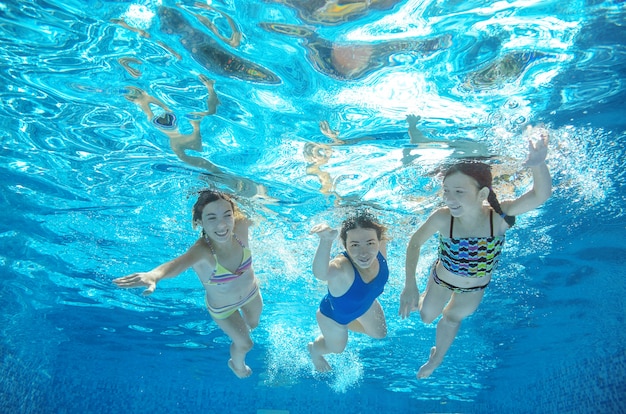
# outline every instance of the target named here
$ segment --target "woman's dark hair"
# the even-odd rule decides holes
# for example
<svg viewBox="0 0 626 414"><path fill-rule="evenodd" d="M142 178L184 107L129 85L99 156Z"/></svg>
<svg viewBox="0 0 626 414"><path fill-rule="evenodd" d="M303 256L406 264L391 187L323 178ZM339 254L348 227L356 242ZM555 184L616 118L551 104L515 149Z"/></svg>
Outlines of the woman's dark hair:
<svg viewBox="0 0 626 414"><path fill-rule="evenodd" d="M345 247L346 244L347 236L347 231L352 230L356 228L371 229L375 230L379 241L385 239L387 228L381 224L379 222L373 214L368 210L358 210L343 221L340 231L340 237Z"/></svg>
<svg viewBox="0 0 626 414"><path fill-rule="evenodd" d="M192 220L194 228L197 222L202 222L202 213L205 206L210 203L221 199L226 201L230 203L233 210L233 214L235 214L235 207L234 203L231 198L227 195L223 193L212 190L205 189L198 192L198 198L194 205L192 209Z"/></svg>
<svg viewBox="0 0 626 414"><path fill-rule="evenodd" d="M484 163L478 162L462 162L453 165L447 170L444 176L444 180L449 176L455 173L461 173L470 177L476 180L480 189L487 187L489 190L489 194L487 200L494 211L502 217L511 228L515 223L515 217L506 215L502 210L502 209L495 193L492 188L492 180L493 182L490 166Z"/></svg>

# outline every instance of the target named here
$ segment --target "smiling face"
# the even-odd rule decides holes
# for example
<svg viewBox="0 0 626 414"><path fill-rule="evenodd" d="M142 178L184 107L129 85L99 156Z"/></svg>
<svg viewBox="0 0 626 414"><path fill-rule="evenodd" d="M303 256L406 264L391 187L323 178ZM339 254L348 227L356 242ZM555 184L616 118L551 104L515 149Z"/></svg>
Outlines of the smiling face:
<svg viewBox="0 0 626 414"><path fill-rule="evenodd" d="M235 221L233 208L232 204L228 201L220 198L205 205L202 211L201 219L200 223L206 235L213 241L217 243L223 243L228 241L231 239L234 229Z"/></svg>
<svg viewBox="0 0 626 414"><path fill-rule="evenodd" d="M376 258L380 248L380 241L378 238L376 229L357 227L346 232L347 237L345 243L346 250L351 260L359 267L365 269L371 266Z"/></svg>
<svg viewBox="0 0 626 414"><path fill-rule="evenodd" d="M443 196L444 202L450 210L451 216L458 217L469 211L473 211L481 207L488 194L488 188L480 189L476 180L469 176L462 173L454 173L445 178L443 185Z"/></svg>

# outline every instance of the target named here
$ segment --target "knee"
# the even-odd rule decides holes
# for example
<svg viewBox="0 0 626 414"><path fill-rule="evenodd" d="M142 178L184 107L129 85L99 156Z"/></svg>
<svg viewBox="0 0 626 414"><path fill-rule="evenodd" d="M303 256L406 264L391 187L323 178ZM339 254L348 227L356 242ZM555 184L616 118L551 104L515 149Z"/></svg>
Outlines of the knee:
<svg viewBox="0 0 626 414"><path fill-rule="evenodd" d="M463 321L462 320L469 316L469 314L461 314L457 312L445 310L443 312L443 316L446 321L447 322L451 324L459 324Z"/></svg>
<svg viewBox="0 0 626 414"><path fill-rule="evenodd" d="M384 325L377 331L372 333L371 336L372 338L377 339L382 339L386 337L387 335L387 327L388 326Z"/></svg>
<svg viewBox="0 0 626 414"><path fill-rule="evenodd" d="M345 349L347 343L345 342L333 342L325 341L325 345L327 350L331 353L338 354L342 353Z"/></svg>
<svg viewBox="0 0 626 414"><path fill-rule="evenodd" d="M335 344L333 345L327 345L327 348L330 353L338 354L342 353L345 349L345 345L341 345Z"/></svg>
<svg viewBox="0 0 626 414"><path fill-rule="evenodd" d="M234 346L239 350L243 352L248 352L252 349L254 345L253 341L249 338L244 339L239 341L233 342L233 346Z"/></svg>
<svg viewBox="0 0 626 414"><path fill-rule="evenodd" d="M435 311L426 307L422 307L420 310L420 316L423 322L427 324L431 323L440 315L440 311Z"/></svg>

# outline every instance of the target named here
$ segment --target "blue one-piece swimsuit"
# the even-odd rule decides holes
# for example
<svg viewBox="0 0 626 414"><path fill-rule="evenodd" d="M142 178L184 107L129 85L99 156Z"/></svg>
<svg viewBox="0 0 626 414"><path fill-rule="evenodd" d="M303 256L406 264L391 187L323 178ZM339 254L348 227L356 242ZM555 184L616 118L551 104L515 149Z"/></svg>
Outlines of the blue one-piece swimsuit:
<svg viewBox="0 0 626 414"><path fill-rule="evenodd" d="M360 274L352 262L351 263L355 273L354 281L346 293L338 297L333 296L329 293L325 295L320 304L320 312L340 324L346 325L363 315L371 306L378 296L382 294L389 275L389 270L386 260L379 251L377 258L379 265L379 271L376 277L370 283L365 283ZM342 254L350 260L346 252Z"/></svg>

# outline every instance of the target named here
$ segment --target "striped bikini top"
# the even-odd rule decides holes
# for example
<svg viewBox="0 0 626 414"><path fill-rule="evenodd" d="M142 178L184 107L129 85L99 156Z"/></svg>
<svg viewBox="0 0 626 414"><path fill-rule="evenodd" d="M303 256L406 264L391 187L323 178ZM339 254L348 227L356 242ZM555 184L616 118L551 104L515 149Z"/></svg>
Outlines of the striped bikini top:
<svg viewBox="0 0 626 414"><path fill-rule="evenodd" d="M490 213L490 219L491 237L483 237L453 238L453 229L454 217L451 217L450 228L450 238L445 238L440 233L439 240L439 259L445 269L456 275L464 277L477 278L486 276L490 274L498 262L501 251L505 240L505 236L493 236L493 210Z"/></svg>
<svg viewBox="0 0 626 414"><path fill-rule="evenodd" d="M208 238L205 235L205 239L215 259L216 264L213 272L209 279L208 283L202 282L206 284L213 285L227 283L238 278L242 275L249 269L252 267L252 260L250 248L244 246L238 237L233 233L235 239L243 249L243 255L241 263L236 270L232 272L220 264L213 248Z"/></svg>

